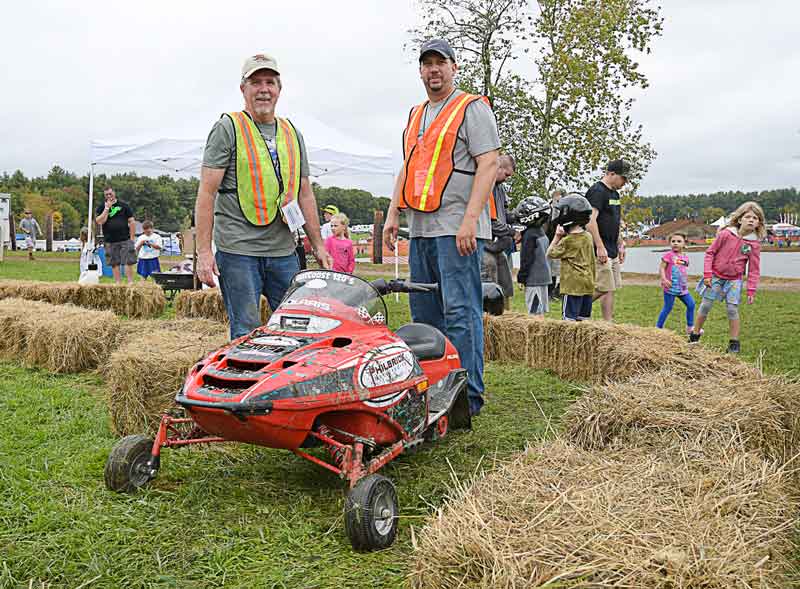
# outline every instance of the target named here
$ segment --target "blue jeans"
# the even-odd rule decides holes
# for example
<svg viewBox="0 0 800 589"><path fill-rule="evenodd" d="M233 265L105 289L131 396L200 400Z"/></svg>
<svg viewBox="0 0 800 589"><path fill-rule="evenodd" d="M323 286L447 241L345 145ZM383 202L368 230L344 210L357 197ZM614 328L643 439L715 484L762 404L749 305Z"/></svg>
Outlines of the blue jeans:
<svg viewBox="0 0 800 589"><path fill-rule="evenodd" d="M440 288L438 293L413 293L409 295L412 320L434 326L444 333L458 351L462 367L466 369L468 376L467 387L471 413L478 414L483 404L484 384L483 380L484 358L482 291L480 273L480 262L483 250L483 240L478 240L478 250L469 256L459 256L454 235L431 238L411 238L409 260L411 281L424 283L437 282Z"/></svg>
<svg viewBox="0 0 800 589"><path fill-rule="evenodd" d="M691 328L694 324L694 319L695 303L691 294L689 292L682 295L676 295L665 292L663 294L664 304L657 321L657 327L662 329L672 309L676 298L678 298L683 302L686 307L686 319L687 327Z"/></svg>
<svg viewBox="0 0 800 589"><path fill-rule="evenodd" d="M299 271L299 262L295 253L280 257L262 257L241 255L217 251L215 257L220 274L219 279L221 291L229 319L231 339L235 339L250 332L261 325L260 314L260 295L265 294L270 307L274 311L282 300L294 275Z"/></svg>

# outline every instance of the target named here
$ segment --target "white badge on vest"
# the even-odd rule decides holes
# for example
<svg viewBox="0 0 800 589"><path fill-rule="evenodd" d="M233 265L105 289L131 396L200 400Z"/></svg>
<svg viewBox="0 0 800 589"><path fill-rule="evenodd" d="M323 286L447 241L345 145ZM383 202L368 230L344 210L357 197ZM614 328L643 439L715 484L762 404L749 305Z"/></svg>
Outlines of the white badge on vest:
<svg viewBox="0 0 800 589"><path fill-rule="evenodd" d="M281 208L282 215L289 228L290 231L295 231L300 228L305 224L305 219L301 210L296 200L292 200L291 202Z"/></svg>

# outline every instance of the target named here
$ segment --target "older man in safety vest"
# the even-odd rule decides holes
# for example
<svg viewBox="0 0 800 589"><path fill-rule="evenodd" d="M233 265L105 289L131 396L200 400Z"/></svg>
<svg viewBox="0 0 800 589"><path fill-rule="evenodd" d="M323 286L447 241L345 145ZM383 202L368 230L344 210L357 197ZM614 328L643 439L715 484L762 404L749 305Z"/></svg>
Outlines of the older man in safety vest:
<svg viewBox="0 0 800 589"><path fill-rule="evenodd" d="M480 265L484 241L491 238L490 215L487 204L495 180L500 143L495 118L486 98L465 93L455 88L454 77L457 70L455 53L447 41L433 38L422 45L419 57L420 75L429 99L411 110L403 137L404 163L397 180L384 229L384 241L393 248L399 227L399 209L405 209L411 236L409 257L411 280L421 282L439 282L440 293L416 293L409 295L413 321L430 324L444 332L458 350L461 363L468 373L468 392L471 413L477 416L484 402L482 300Z"/></svg>
<svg viewBox="0 0 800 589"><path fill-rule="evenodd" d="M243 111L223 114L213 127L206 142L196 205L197 243L198 250L197 273L203 283L213 286L217 275L229 319L231 338L237 338L260 326L260 296L264 293L273 311L282 299L293 276L299 269L292 224L303 222L317 258L323 267L330 268L330 260L321 237L315 197L309 179L309 164L303 137L288 119L276 117L275 109L282 87L278 66L273 56L258 54L246 59L242 68L240 88L246 105ZM212 229L216 253L211 253Z"/></svg>

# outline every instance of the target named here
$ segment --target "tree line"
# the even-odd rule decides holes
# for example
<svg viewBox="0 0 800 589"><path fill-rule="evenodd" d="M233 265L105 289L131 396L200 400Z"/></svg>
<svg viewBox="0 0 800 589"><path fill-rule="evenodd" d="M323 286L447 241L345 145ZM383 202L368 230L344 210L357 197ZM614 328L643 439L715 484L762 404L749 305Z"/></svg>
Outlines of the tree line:
<svg viewBox="0 0 800 589"><path fill-rule="evenodd" d="M800 214L800 194L795 187L757 191L721 191L708 194L670 195L658 195L640 198L634 206L625 211L624 215L627 223L638 223L659 224L676 219L687 218L710 224L722 216L729 214L745 201L756 201L761 205L768 221L778 221L782 214Z"/></svg>
<svg viewBox="0 0 800 589"><path fill-rule="evenodd" d="M42 221L45 215L53 213L55 238L66 239L77 236L88 220L88 191L89 179L87 175L79 176L56 165L45 176L28 178L20 169L12 174L4 173L0 176L0 193L11 193L11 211L17 220L21 219L26 208L30 208L36 218ZM112 186L119 199L130 204L138 220L152 219L158 230L172 232L190 226L198 187L198 178L175 178L165 175L157 177L142 176L135 173L97 174L94 180L94 207L102 201L104 187ZM325 204L334 204L350 218L351 224L372 224L375 210L386 211L390 199L382 197L374 197L370 192L358 189L320 186L316 182L313 186L320 211Z"/></svg>

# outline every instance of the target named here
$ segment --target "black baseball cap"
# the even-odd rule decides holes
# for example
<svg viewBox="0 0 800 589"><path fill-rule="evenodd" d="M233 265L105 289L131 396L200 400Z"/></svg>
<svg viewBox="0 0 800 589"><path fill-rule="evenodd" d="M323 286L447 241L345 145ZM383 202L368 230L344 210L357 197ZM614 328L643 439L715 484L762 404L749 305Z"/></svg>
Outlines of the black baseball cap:
<svg viewBox="0 0 800 589"><path fill-rule="evenodd" d="M437 53L444 57L449 59L455 63L456 60L454 51L446 39L430 39L425 41L420 48L419 61L421 62L425 54L432 51Z"/></svg>
<svg viewBox="0 0 800 589"><path fill-rule="evenodd" d="M630 173L630 164L626 161L622 159L615 159L608 162L606 166L606 171L615 173L626 178L627 179Z"/></svg>

